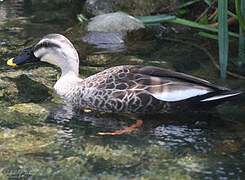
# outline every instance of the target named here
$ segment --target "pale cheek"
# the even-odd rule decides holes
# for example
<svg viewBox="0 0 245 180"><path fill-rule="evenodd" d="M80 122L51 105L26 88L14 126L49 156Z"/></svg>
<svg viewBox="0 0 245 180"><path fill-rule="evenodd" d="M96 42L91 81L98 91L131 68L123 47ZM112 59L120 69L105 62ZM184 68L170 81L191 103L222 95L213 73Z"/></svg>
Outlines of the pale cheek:
<svg viewBox="0 0 245 180"><path fill-rule="evenodd" d="M42 62L46 62L60 67L61 66L60 62L61 64L60 58L62 58L58 56L63 53L60 53L54 49L50 48L41 48L34 52L34 54L37 58L38 56Z"/></svg>
<svg viewBox="0 0 245 180"><path fill-rule="evenodd" d="M45 62L58 66L60 66L60 62L58 57L53 55L46 55L42 57L41 60L41 61Z"/></svg>

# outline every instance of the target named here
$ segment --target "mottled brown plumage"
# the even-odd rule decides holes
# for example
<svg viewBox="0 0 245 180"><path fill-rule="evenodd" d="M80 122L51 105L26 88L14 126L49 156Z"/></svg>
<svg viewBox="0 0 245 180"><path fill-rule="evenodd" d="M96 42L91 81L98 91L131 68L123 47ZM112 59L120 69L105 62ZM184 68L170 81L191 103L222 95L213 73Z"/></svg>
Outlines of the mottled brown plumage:
<svg viewBox="0 0 245 180"><path fill-rule="evenodd" d="M125 65L110 68L87 78L82 81L78 87L78 90L73 95L72 102L81 106L81 107L88 108L99 111L110 112L137 113L158 113L169 112L179 110L185 110L190 107L194 108L195 105L205 103L201 101L215 95L223 94L238 93L236 92L232 92L228 89L214 85L206 81L191 76L160 68L149 66L143 66L145 67L137 66ZM151 94L155 94L158 92L170 92L176 89L184 91L187 88L200 88L210 92L202 96L195 96L178 101L164 101L156 98Z"/></svg>
<svg viewBox="0 0 245 180"><path fill-rule="evenodd" d="M54 87L56 94L70 102L82 108L87 108L98 111L109 112L134 113L161 113L179 110L190 110L190 108L197 108L215 105L233 96L240 94L240 92L230 90L226 88L217 86L212 84L207 81L188 75L161 68L149 66L136 66L130 65L118 66L110 68L84 79L79 78L78 69L79 65L79 61L77 53L70 41L63 36L58 34L51 34L43 38L34 48L31 57L43 61L56 65L61 68L62 72L61 78L57 82ZM19 62L23 63L23 57L18 57L12 62L16 64ZM30 61L25 55L24 57Z"/></svg>

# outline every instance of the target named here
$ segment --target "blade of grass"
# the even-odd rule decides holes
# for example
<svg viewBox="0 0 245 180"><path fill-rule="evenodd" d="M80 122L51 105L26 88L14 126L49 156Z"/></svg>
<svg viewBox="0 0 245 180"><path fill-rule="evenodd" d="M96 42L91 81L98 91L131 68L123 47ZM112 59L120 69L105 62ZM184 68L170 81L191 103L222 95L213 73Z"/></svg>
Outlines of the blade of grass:
<svg viewBox="0 0 245 180"><path fill-rule="evenodd" d="M241 0L235 0L235 4L237 17L241 27L244 32L245 32L245 21L241 11Z"/></svg>
<svg viewBox="0 0 245 180"><path fill-rule="evenodd" d="M143 22L143 23L148 24L165 23L163 22L179 24L186 26L188 26L194 28L198 28L204 30L215 32L218 32L218 30L217 28L209 27L209 26L194 22L195 21L190 21L185 19L179 18L175 16L163 15L160 15L156 16L139 16L135 18L137 18ZM229 32L229 35L235 37L239 38L239 34L231 32Z"/></svg>
<svg viewBox="0 0 245 180"><path fill-rule="evenodd" d="M245 41L244 34L241 28L240 29L240 34L239 43L239 47L238 51L239 61L241 61L242 64L245 64Z"/></svg>
<svg viewBox="0 0 245 180"><path fill-rule="evenodd" d="M191 0L193 1L189 1L178 6L176 7L179 9L186 7L195 3L198 2L203 1L201 0Z"/></svg>
<svg viewBox="0 0 245 180"><path fill-rule="evenodd" d="M171 20L176 19L176 16L164 15L158 15L154 16L137 16L136 18L143 22L145 24L155 24L165 22L168 20Z"/></svg>
<svg viewBox="0 0 245 180"><path fill-rule="evenodd" d="M228 15L233 16L231 17L236 17L237 18L236 14L235 14L232 12L228 10Z"/></svg>
<svg viewBox="0 0 245 180"><path fill-rule="evenodd" d="M204 2L210 6L211 6L212 2L213 4L212 0L204 0Z"/></svg>
<svg viewBox="0 0 245 180"><path fill-rule="evenodd" d="M82 23L82 22L87 21L89 20L82 14L77 14L77 17L78 21Z"/></svg>
<svg viewBox="0 0 245 180"><path fill-rule="evenodd" d="M195 28L197 28L210 31L214 32L218 32L218 29L216 28L210 27L206 25L201 24L191 21L179 18L175 18L177 19L172 19L165 21L168 22L169 22L183 25L188 26ZM229 36L230 35L234 37L239 37L239 34L231 32L229 32Z"/></svg>
<svg viewBox="0 0 245 180"><path fill-rule="evenodd" d="M228 50L229 44L228 33L227 14L228 4L228 0L218 0L218 24L219 22L218 31L218 35L219 53L220 73L221 76L224 80L226 77L227 66L228 58Z"/></svg>
<svg viewBox="0 0 245 180"><path fill-rule="evenodd" d="M198 18L196 18L195 22L199 22L201 18L205 15L207 15L208 12L217 1L218 0L211 1L213 0L208 1L206 3L210 6L207 8L206 8Z"/></svg>
<svg viewBox="0 0 245 180"><path fill-rule="evenodd" d="M198 35L211 39L218 40L218 36L216 35L204 32L199 32Z"/></svg>
<svg viewBox="0 0 245 180"><path fill-rule="evenodd" d="M245 31L243 31L242 27L240 27L240 31L239 44L239 48L238 52L239 60L243 66L245 63L245 39L244 35ZM244 0L241 3L241 15L244 17L245 17L245 4ZM245 20L243 17L244 22Z"/></svg>

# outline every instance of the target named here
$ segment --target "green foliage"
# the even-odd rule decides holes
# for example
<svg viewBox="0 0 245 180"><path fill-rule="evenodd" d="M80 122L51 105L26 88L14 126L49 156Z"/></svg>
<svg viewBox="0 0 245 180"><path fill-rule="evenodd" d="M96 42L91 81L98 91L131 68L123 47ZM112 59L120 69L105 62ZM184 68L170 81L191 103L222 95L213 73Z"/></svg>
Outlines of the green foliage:
<svg viewBox="0 0 245 180"><path fill-rule="evenodd" d="M240 33L239 44L238 57L239 61L238 62L239 64L244 65L245 63L245 39L244 35L245 33L245 29L241 27L240 28ZM239 20L243 22L245 21L244 16L245 18L245 3L243 0L240 5L241 5L240 12L241 13L240 17L241 19Z"/></svg>
<svg viewBox="0 0 245 180"><path fill-rule="evenodd" d="M218 20L219 24L218 29L218 35L219 53L220 72L221 77L225 79L226 78L226 74L228 58L228 47L229 43L228 34L227 13L228 5L228 0L218 0Z"/></svg>
<svg viewBox="0 0 245 180"><path fill-rule="evenodd" d="M199 32L198 34L201 36L211 39L218 40L218 36L216 35L204 32Z"/></svg>
<svg viewBox="0 0 245 180"><path fill-rule="evenodd" d="M235 0L235 4L236 8L237 18L243 31L245 32L245 21L241 11L241 6L242 6L241 2L242 4L241 0Z"/></svg>
<svg viewBox="0 0 245 180"><path fill-rule="evenodd" d="M206 13L200 20L199 23L204 24L208 24L208 17Z"/></svg>
<svg viewBox="0 0 245 180"><path fill-rule="evenodd" d="M78 14L77 17L78 21L82 23L85 21L89 21L88 20L83 14Z"/></svg>
<svg viewBox="0 0 245 180"><path fill-rule="evenodd" d="M213 1L214 0L204 0L204 2L210 6L211 6L211 5Z"/></svg>
<svg viewBox="0 0 245 180"><path fill-rule="evenodd" d="M147 24L148 24L164 23L165 22L179 24L186 26L188 26L194 28L198 28L204 30L215 32L218 32L218 29L216 28L210 27L206 25L194 22L195 21L190 21L185 19L176 17L176 16L162 15L160 15L156 16L142 16L136 17L144 23ZM239 34L231 32L229 32L229 35L235 37L239 37Z"/></svg>
<svg viewBox="0 0 245 180"><path fill-rule="evenodd" d="M166 15L150 16L136 17L146 24L162 23L164 22L180 24L185 26L189 26L193 28L197 28L208 31L214 32L218 32L218 36L204 32L200 32L199 35L208 38L214 39L218 39L219 49L219 53L220 73L222 78L226 78L226 75L228 60L229 41L228 36L239 37L239 47L238 51L239 61L237 64L245 64L245 40L244 36L245 28L245 2L240 0L235 0L236 14L235 14L228 10L228 0L218 0L218 16L216 14L210 21L205 13L200 19L199 23L181 18ZM228 14L233 17L237 18L239 22L240 26L240 34L234 33L228 31L228 24L227 22ZM190 0L177 7L182 9L197 2L202 2L199 0ZM212 23L216 21L217 17L218 17L218 24L219 24L218 28L211 27L204 24ZM209 7L214 4L215 0L203 0Z"/></svg>
<svg viewBox="0 0 245 180"><path fill-rule="evenodd" d="M145 24L155 24L165 22L169 20L173 20L176 19L176 16L164 15L159 15L155 16L140 16L136 18L140 20Z"/></svg>
<svg viewBox="0 0 245 180"><path fill-rule="evenodd" d="M184 3L177 7L180 8L178 9L183 8L189 6L197 2L203 1L201 0L191 0L189 1L188 1Z"/></svg>
<svg viewBox="0 0 245 180"><path fill-rule="evenodd" d="M239 48L238 52L239 60L238 64L242 65L245 64L245 41L244 32L243 34L241 27L240 29L240 33L239 44Z"/></svg>

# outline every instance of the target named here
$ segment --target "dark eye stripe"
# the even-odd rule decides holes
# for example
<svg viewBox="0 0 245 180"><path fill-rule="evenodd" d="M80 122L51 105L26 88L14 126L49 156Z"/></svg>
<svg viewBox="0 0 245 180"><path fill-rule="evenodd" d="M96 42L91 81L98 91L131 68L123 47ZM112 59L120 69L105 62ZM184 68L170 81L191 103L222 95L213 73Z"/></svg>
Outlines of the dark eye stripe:
<svg viewBox="0 0 245 180"><path fill-rule="evenodd" d="M34 52L42 48L51 48L56 47L57 48L61 48L61 46L59 46L59 45L48 40L44 41L43 42L38 44L35 46L34 46L33 50Z"/></svg>

